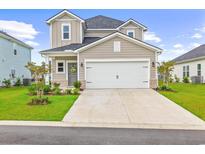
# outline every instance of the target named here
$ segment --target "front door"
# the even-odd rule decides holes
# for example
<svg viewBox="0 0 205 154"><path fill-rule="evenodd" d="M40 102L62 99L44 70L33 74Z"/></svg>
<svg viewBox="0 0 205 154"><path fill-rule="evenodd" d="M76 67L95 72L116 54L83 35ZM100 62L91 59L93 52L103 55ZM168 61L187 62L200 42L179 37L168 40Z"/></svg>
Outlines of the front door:
<svg viewBox="0 0 205 154"><path fill-rule="evenodd" d="M68 86L73 86L73 84L76 80L77 82L77 63L68 63Z"/></svg>

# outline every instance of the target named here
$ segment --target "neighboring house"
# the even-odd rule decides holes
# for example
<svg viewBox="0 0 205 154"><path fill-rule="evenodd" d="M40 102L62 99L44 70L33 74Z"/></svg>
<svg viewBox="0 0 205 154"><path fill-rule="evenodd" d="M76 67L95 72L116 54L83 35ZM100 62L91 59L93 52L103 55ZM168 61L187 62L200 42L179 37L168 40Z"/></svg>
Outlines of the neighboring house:
<svg viewBox="0 0 205 154"><path fill-rule="evenodd" d="M205 80L203 79L205 75L205 45L202 45L198 47L176 58L173 61L176 63L174 67L174 71L173 74L177 76L180 80L181 82L185 76L189 78L193 80L192 81L197 78L198 78L202 81L200 82L205 82Z"/></svg>
<svg viewBox="0 0 205 154"><path fill-rule="evenodd" d="M149 44L143 41L145 32L147 31L147 27L140 23L132 19L125 21L99 15L85 20L66 10L63 10L46 21L50 28L50 35L51 49L45 50L40 52L51 65L51 83L55 82L60 83L62 87L66 88L72 85L74 81L79 80L82 82L82 88L156 88L158 83L157 74L157 59L162 50L159 48Z"/></svg>
<svg viewBox="0 0 205 154"><path fill-rule="evenodd" d="M31 78L31 74L30 73L25 67L26 64L31 61L31 49L33 48L23 42L11 36L4 32L0 31L0 86L2 86L2 81L5 79L9 79L13 82L11 83L15 82L16 78L20 78L22 80L25 78Z"/></svg>

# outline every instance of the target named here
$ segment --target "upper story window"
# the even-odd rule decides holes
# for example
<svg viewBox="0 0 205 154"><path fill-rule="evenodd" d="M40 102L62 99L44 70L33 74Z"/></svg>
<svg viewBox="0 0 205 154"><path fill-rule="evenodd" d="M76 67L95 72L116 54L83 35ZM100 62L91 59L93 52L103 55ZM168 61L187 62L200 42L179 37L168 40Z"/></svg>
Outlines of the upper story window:
<svg viewBox="0 0 205 154"><path fill-rule="evenodd" d="M201 64L197 64L197 76L201 76Z"/></svg>
<svg viewBox="0 0 205 154"><path fill-rule="evenodd" d="M127 35L130 37L135 38L135 30L127 30Z"/></svg>
<svg viewBox="0 0 205 154"><path fill-rule="evenodd" d="M59 60L60 61L56 61L56 73L65 73L65 61Z"/></svg>
<svg viewBox="0 0 205 154"><path fill-rule="evenodd" d="M18 50L14 49L14 55L17 55L17 51Z"/></svg>
<svg viewBox="0 0 205 154"><path fill-rule="evenodd" d="M71 28L70 24L62 24L62 40L70 40L71 36Z"/></svg>

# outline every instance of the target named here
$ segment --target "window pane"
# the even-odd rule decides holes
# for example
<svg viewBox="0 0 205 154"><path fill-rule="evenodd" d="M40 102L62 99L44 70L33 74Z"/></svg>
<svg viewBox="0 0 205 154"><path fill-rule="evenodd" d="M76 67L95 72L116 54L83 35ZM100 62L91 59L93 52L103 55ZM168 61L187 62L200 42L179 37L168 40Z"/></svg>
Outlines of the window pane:
<svg viewBox="0 0 205 154"><path fill-rule="evenodd" d="M69 30L69 26L64 26L63 29L64 32L68 32Z"/></svg>
<svg viewBox="0 0 205 154"><path fill-rule="evenodd" d="M59 67L58 70L58 72L63 72L63 67Z"/></svg>
<svg viewBox="0 0 205 154"><path fill-rule="evenodd" d="M63 67L63 63L58 63L58 67Z"/></svg>
<svg viewBox="0 0 205 154"><path fill-rule="evenodd" d="M128 32L128 36L133 38L134 34L133 36L133 32Z"/></svg>
<svg viewBox="0 0 205 154"><path fill-rule="evenodd" d="M64 39L69 39L69 33L64 33L63 35Z"/></svg>

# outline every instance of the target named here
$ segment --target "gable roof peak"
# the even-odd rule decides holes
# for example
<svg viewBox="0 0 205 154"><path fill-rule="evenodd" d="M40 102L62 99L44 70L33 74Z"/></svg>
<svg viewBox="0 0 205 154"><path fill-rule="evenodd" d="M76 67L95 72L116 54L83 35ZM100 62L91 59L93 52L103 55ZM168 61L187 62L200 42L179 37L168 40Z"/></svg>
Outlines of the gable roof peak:
<svg viewBox="0 0 205 154"><path fill-rule="evenodd" d="M76 15L70 11L69 11L66 9L63 10L59 12L53 16L46 20L47 24L49 24L58 17L62 15L63 14L67 14L81 21L82 22L84 22L84 20L80 17Z"/></svg>

